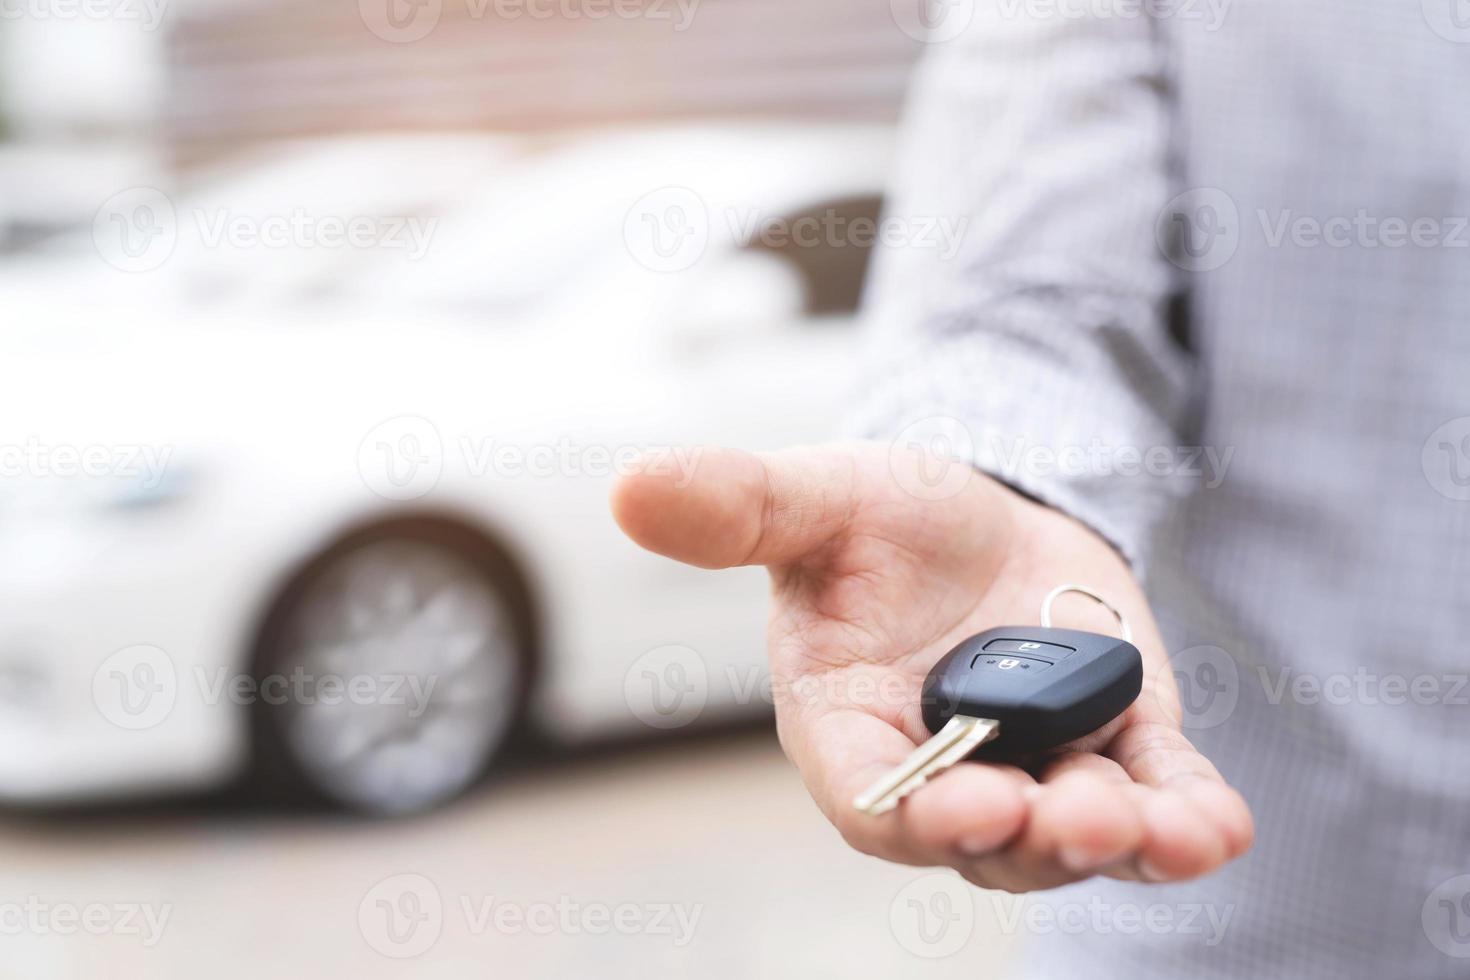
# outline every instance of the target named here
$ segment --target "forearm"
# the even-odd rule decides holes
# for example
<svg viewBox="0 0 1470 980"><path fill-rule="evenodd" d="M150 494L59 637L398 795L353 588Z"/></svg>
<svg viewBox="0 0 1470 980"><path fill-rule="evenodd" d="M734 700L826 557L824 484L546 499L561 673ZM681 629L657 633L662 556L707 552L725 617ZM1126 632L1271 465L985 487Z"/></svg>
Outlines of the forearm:
<svg viewBox="0 0 1470 980"><path fill-rule="evenodd" d="M949 416L963 424L958 449L1011 486L1084 519L1138 562L1151 531L1179 488L1150 472L1146 455L1176 450L1184 438L1190 359L1164 323L1174 280L1155 242L1155 222L1167 196L1167 80L1160 46L1147 19L1006 19L994 10L961 39L936 51L919 73L890 211L899 217L958 220L964 228L962 244L952 256L914 247L889 248L878 257L868 306L874 367L859 427L865 434L891 436L925 417Z"/></svg>

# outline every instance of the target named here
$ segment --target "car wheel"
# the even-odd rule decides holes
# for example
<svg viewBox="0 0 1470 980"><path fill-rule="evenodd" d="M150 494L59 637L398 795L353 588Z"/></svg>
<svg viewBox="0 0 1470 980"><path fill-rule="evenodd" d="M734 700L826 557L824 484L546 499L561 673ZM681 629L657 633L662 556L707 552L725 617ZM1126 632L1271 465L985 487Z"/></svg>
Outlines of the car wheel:
<svg viewBox="0 0 1470 980"><path fill-rule="evenodd" d="M382 529L361 534L322 555L287 589L263 628L256 660L256 766L274 788L299 791L360 812L387 815L426 810L461 793L485 771L514 728L529 689L531 660L528 603L520 579L498 551L472 543L460 529L433 524Z"/></svg>

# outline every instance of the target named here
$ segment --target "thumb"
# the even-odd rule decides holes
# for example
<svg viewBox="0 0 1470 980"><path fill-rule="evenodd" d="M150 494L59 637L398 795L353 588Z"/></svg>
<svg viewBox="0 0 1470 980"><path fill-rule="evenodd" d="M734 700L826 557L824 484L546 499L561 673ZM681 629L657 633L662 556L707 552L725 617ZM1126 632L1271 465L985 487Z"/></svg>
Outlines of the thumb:
<svg viewBox="0 0 1470 980"><path fill-rule="evenodd" d="M645 549L706 569L743 565L784 565L797 563L816 552L846 527L855 500L856 460L852 453L805 448L758 455L734 449L698 449L692 471L676 472L647 460L618 482L611 497L614 517L625 533Z"/></svg>

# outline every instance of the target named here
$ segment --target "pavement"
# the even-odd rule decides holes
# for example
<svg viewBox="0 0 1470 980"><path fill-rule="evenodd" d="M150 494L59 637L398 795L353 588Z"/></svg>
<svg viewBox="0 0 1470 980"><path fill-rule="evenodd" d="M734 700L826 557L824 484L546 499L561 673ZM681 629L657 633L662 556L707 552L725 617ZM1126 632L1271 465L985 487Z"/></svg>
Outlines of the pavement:
<svg viewBox="0 0 1470 980"><path fill-rule="evenodd" d="M522 767L442 811L409 820L367 821L314 813L270 813L222 804L155 806L59 817L7 816L0 822L0 978L22 980L118 977L286 980L297 977L597 978L962 977L977 980L1001 976L1013 942L1003 929L1012 898L973 890L951 873L889 865L850 851L817 811L769 732L746 732L606 750Z"/></svg>

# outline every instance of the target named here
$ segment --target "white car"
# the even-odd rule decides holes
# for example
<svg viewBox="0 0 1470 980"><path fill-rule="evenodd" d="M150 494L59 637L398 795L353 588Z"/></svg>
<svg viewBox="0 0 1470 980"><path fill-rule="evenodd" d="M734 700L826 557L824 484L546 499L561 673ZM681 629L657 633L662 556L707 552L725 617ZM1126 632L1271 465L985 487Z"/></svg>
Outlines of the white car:
<svg viewBox="0 0 1470 980"><path fill-rule="evenodd" d="M762 448L826 438L839 428L857 345L851 309L863 251L838 241L793 250L743 241L750 220L871 211L887 161L887 134L863 128L670 130L527 145L475 140L364 141L303 147L270 165L217 177L145 216L173 234L164 262L144 269L109 242L107 205L92 231L0 272L0 305L7 321L0 406L0 799L12 803L71 802L220 784L248 772L351 808L383 814L427 808L460 792L485 770L519 724L571 742L634 727L670 728L763 708L764 573L702 574L643 553L621 537L607 511L612 476L642 449L687 472L700 442ZM222 210L258 231L273 214L304 208L309 215L434 214L432 246L412 260L378 251L199 239Z"/></svg>

